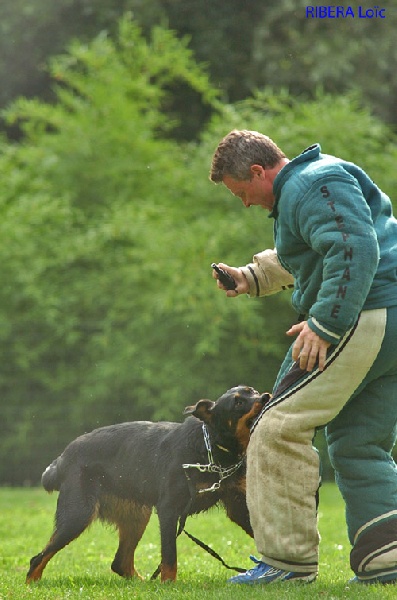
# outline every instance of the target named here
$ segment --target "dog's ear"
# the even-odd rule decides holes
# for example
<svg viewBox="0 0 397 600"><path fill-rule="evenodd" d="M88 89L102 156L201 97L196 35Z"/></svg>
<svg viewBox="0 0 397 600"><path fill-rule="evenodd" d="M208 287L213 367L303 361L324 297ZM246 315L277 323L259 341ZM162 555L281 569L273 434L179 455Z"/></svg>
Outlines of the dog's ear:
<svg viewBox="0 0 397 600"><path fill-rule="evenodd" d="M207 399L201 399L195 405L186 407L183 414L186 415L192 415L199 419L205 423L208 423L212 418L211 412L216 403Z"/></svg>

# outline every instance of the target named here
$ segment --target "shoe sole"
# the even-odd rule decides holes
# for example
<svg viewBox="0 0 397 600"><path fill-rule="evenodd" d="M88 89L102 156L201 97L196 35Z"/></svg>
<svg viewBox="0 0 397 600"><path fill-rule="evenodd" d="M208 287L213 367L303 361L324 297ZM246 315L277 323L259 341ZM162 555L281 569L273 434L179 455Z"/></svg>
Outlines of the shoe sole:
<svg viewBox="0 0 397 600"><path fill-rule="evenodd" d="M392 585L397 583L397 578L393 576L393 578L384 580L380 578L372 578L364 580L356 576L348 581L348 584L369 585Z"/></svg>

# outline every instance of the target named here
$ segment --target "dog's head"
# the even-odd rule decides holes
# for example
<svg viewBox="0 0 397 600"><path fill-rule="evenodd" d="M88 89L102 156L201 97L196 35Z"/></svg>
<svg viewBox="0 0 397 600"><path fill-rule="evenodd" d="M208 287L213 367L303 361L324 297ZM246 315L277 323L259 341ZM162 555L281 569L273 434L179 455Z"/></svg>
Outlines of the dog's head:
<svg viewBox="0 0 397 600"><path fill-rule="evenodd" d="M255 419L259 414L264 406L270 399L271 395L267 393L261 394L252 388L247 386L240 385L230 389L215 402L205 399L199 400L196 405L185 407L184 415L192 415L204 422L215 434L221 443L225 444L233 440L238 443L240 452L245 452L248 445L250 434L250 429Z"/></svg>

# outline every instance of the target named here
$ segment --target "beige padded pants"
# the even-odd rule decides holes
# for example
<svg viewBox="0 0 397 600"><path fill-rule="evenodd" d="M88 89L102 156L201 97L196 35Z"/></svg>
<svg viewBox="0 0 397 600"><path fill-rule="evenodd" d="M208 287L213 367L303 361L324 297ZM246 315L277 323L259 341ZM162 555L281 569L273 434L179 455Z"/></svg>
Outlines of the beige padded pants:
<svg viewBox="0 0 397 600"><path fill-rule="evenodd" d="M319 485L319 457L312 444L316 428L327 424L338 414L364 379L378 354L384 334L386 321L386 310L380 309L363 312L354 331L348 333L328 360L326 368L323 372L315 371L301 379L280 395L276 395L254 428L247 451L247 502L256 545L262 561L275 567L298 572L318 572L319 535L317 525L317 496Z"/></svg>

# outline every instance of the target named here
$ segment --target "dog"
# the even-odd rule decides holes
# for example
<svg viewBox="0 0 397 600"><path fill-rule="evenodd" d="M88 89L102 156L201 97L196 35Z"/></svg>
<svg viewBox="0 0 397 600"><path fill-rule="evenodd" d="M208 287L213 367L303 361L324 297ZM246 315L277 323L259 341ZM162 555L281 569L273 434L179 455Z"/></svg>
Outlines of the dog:
<svg viewBox="0 0 397 600"><path fill-rule="evenodd" d="M238 386L230 389L215 402L203 399L183 411L187 417L183 423L136 421L106 426L80 436L70 443L61 455L50 464L42 475L42 484L47 492L59 491L55 520L55 529L48 543L42 551L31 559L26 583L39 580L47 564L55 554L77 537L97 518L117 526L119 537L119 545L110 569L124 577L140 577L134 566L134 553L149 521L153 508L157 511L160 526L161 548L160 581L175 581L177 574L177 530L181 531L187 516L205 511L217 504L223 505L229 518L253 537L245 496L245 455L249 440L251 426L270 397L269 393L260 394L251 387Z"/></svg>

